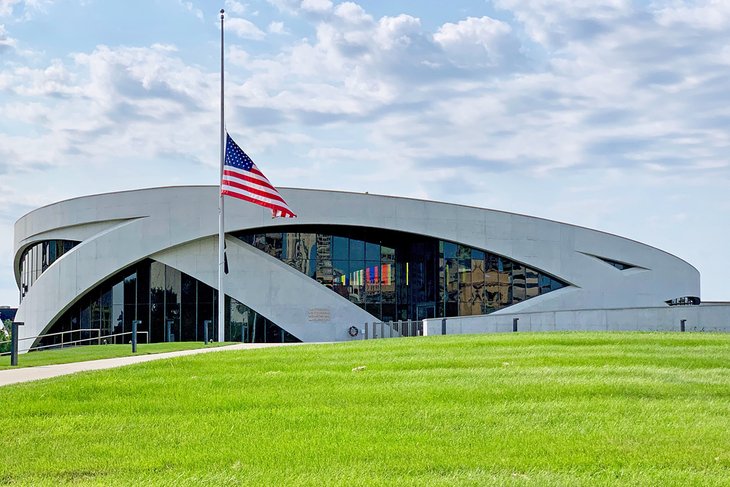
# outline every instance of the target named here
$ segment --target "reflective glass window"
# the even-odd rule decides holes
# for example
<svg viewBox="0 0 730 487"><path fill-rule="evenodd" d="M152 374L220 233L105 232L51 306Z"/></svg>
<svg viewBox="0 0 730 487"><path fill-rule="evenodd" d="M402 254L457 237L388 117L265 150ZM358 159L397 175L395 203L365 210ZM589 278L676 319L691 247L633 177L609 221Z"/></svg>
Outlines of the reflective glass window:
<svg viewBox="0 0 730 487"><path fill-rule="evenodd" d="M539 272L503 257L465 245L398 232L349 227L297 226L297 232L271 232L264 234L239 234L239 239L270 242L274 233L281 244L281 260L367 310L373 310L403 319L416 319L420 315L449 316L487 313L533 297L563 284L549 276L543 278Z"/></svg>
<svg viewBox="0 0 730 487"><path fill-rule="evenodd" d="M349 260L349 239L344 237L334 236L332 239L332 256L333 260L338 260L343 261Z"/></svg>
<svg viewBox="0 0 730 487"><path fill-rule="evenodd" d="M352 261L365 261L365 243L361 240L354 239L350 239L350 248L349 246L350 254L349 259Z"/></svg>
<svg viewBox="0 0 730 487"><path fill-rule="evenodd" d="M37 243L27 248L21 256L19 272L21 281L20 294L21 300L41 274L66 252L70 250L79 243L74 241L56 240L45 240Z"/></svg>
<svg viewBox="0 0 730 487"><path fill-rule="evenodd" d="M526 283L525 268L521 264L513 263L512 270L512 297L514 302L520 302L526 300Z"/></svg>
<svg viewBox="0 0 730 487"><path fill-rule="evenodd" d="M179 341L181 336L180 322L181 304L181 271L165 265L165 303L166 309L164 326L170 326L170 329L165 328L165 332L169 332L169 337L170 341ZM170 321L173 323L168 323Z"/></svg>
<svg viewBox="0 0 730 487"><path fill-rule="evenodd" d="M530 268L525 268L525 282L526 292L525 296L527 300L540 294L540 288L539 284L538 273L534 270Z"/></svg>
<svg viewBox="0 0 730 487"><path fill-rule="evenodd" d="M381 253L380 244L367 242L365 244L365 259L369 261L379 261Z"/></svg>
<svg viewBox="0 0 730 487"><path fill-rule="evenodd" d="M380 303L381 299L381 273L382 271L379 260L374 261L366 261L365 263L366 303Z"/></svg>
<svg viewBox="0 0 730 487"><path fill-rule="evenodd" d="M160 342L164 341L163 328L163 322L165 318L165 265L159 262L152 262L150 269L150 318L149 323L150 341L155 342Z"/></svg>
<svg viewBox="0 0 730 487"><path fill-rule="evenodd" d="M396 260L396 252L394 248L388 247L383 245L381 248L381 262L386 263L394 263Z"/></svg>
<svg viewBox="0 0 730 487"><path fill-rule="evenodd" d="M197 284L196 279L182 272L181 277L181 312L180 316L181 330L181 341L195 341L196 337L197 317L196 318L197 304Z"/></svg>

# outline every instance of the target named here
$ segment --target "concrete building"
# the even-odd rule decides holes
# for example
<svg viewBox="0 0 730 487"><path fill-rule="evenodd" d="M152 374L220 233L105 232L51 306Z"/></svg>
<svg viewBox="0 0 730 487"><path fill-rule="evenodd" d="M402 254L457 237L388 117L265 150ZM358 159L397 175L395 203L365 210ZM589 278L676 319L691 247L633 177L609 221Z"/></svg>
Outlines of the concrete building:
<svg viewBox="0 0 730 487"><path fill-rule="evenodd" d="M684 318L689 326L726 327L730 313L728 305L700 306L700 275L689 263L658 249L616 235L534 217L459 205L379 195L283 188L281 192L300 217L293 219L271 219L270 211L235 199L226 200L226 245L230 273L225 276L226 341L333 341L354 339L347 330L369 321L425 320L432 332L445 316L451 332L495 331L512 325L512 317L520 317L522 329L672 329ZM209 319L211 337L217 329L217 186L189 186L145 189L75 198L40 208L20 218L15 227L15 273L22 300L15 320L26 322L21 331L24 337L63 332L81 338L130 332L132 320L141 320L140 330L149 333L150 341L203 339L203 323ZM24 342L23 348L58 343L59 335ZM128 335L111 339L128 341Z"/></svg>

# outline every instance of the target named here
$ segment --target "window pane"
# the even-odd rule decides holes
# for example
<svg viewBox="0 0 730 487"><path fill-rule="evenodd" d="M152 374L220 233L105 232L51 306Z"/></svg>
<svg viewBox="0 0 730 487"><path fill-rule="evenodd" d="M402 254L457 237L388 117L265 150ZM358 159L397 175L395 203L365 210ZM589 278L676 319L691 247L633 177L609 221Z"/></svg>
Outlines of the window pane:
<svg viewBox="0 0 730 487"><path fill-rule="evenodd" d="M359 305L364 304L365 298L365 294L366 274L364 266L364 262L349 261L349 268L348 279L350 283L348 300Z"/></svg>
<svg viewBox="0 0 730 487"><path fill-rule="evenodd" d="M365 243L365 259L371 261L380 261L380 245L375 243Z"/></svg>
<svg viewBox="0 0 730 487"><path fill-rule="evenodd" d="M181 340L186 341L196 341L196 304L197 299L196 286L196 280L187 274L182 273L181 278L181 313L180 317L181 325Z"/></svg>
<svg viewBox="0 0 730 487"><path fill-rule="evenodd" d="M385 246L381 246L381 263L394 263L396 259L396 253L395 249Z"/></svg>
<svg viewBox="0 0 730 487"><path fill-rule="evenodd" d="M538 273L532 269L528 268L525 268L526 298L527 299L538 296L540 294L540 290L538 280Z"/></svg>
<svg viewBox="0 0 730 487"><path fill-rule="evenodd" d="M381 298L380 294L381 270L379 261L367 261L365 266L366 278L366 303L380 303ZM375 316L380 316L379 313Z"/></svg>
<svg viewBox="0 0 730 487"><path fill-rule="evenodd" d="M165 317L164 303L165 297L165 265L158 262L152 262L150 266L150 325L149 323L150 339L153 342L159 342L164 341L163 330L163 321Z"/></svg>
<svg viewBox="0 0 730 487"><path fill-rule="evenodd" d="M333 260L349 260L349 239L344 237L332 237L332 256Z"/></svg>
<svg viewBox="0 0 730 487"><path fill-rule="evenodd" d="M396 267L394 264L384 263L380 265L381 271L381 290L383 303L395 303L396 295L395 271ZM393 309L393 316L395 312Z"/></svg>
<svg viewBox="0 0 730 487"><path fill-rule="evenodd" d="M520 302L526 300L526 281L525 270L522 265L517 263L513 263L512 278L512 298L514 303Z"/></svg>
<svg viewBox="0 0 730 487"><path fill-rule="evenodd" d="M456 258L457 248L456 244L449 242L442 242L443 252L444 257L448 259L451 258Z"/></svg>
<svg viewBox="0 0 730 487"><path fill-rule="evenodd" d="M349 298L350 275L349 272L349 261L345 260L332 260L333 286L333 290L337 293L346 298Z"/></svg>
<svg viewBox="0 0 730 487"><path fill-rule="evenodd" d="M364 242L360 240L350 239L350 255L349 259L352 261L365 261L364 246Z"/></svg>
<svg viewBox="0 0 730 487"><path fill-rule="evenodd" d="M166 308L165 321L172 320L170 331L170 341L179 341L181 336L180 323L180 313L181 281L181 272L171 267L166 266L166 294L165 298L166 302Z"/></svg>

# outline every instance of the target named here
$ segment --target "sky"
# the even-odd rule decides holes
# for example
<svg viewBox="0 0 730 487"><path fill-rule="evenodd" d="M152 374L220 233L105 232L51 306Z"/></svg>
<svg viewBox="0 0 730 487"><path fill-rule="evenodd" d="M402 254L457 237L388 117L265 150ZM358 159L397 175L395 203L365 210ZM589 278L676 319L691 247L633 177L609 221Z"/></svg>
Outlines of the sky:
<svg viewBox="0 0 730 487"><path fill-rule="evenodd" d="M13 222L32 209L67 198L113 191L170 185L217 184L219 158L220 8L226 8L226 124L229 132L276 186L355 191L444 201L532 215L606 231L649 244L681 257L701 271L703 301L730 300L730 216L730 0L449 0L389 1L279 0L221 1L143 0L0 0L0 304L17 305L18 293L12 271Z"/></svg>

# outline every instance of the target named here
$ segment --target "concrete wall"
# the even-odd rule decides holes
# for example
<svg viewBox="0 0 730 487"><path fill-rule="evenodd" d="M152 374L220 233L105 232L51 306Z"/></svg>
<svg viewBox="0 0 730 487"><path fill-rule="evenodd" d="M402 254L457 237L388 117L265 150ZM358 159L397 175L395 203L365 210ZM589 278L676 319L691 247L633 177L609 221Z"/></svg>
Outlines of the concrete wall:
<svg viewBox="0 0 730 487"><path fill-rule="evenodd" d="M448 318L446 324L446 334L459 334L509 332L513 332L513 319L518 317L518 331L525 332L548 331L680 331L680 320L686 320L685 327L686 331L709 331L730 332L730 303L718 303L713 305L633 308L568 310L545 312L508 313ZM441 318L425 320L430 335L441 335L442 325Z"/></svg>

